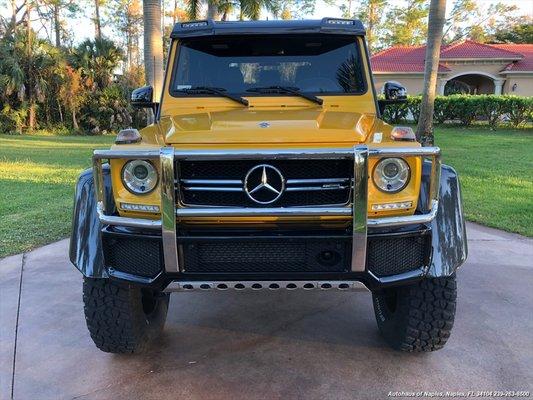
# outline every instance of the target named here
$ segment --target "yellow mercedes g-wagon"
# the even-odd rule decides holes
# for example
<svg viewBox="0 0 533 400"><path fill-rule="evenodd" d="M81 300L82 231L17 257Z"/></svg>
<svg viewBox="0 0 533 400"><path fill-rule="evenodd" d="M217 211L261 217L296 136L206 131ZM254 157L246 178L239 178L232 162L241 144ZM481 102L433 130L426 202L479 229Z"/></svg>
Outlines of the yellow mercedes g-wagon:
<svg viewBox="0 0 533 400"><path fill-rule="evenodd" d="M119 133L111 149L94 151L92 170L82 173L77 184L70 258L84 276L83 295L87 325L97 347L106 352L126 353L140 351L164 326L171 291L254 290L264 293L281 290L371 291L377 324L387 343L403 351L429 351L439 349L447 342L454 320L456 298L455 270L466 260L466 239L458 177L452 168L441 164L439 147L421 147L410 127L393 127L379 119L387 104L405 100L405 90L398 83L386 83L382 101L376 97L363 25L359 21L326 18L314 21L195 22L177 23L173 30L163 88L142 87L131 94L134 107L154 109L155 123L141 130L125 129Z"/></svg>

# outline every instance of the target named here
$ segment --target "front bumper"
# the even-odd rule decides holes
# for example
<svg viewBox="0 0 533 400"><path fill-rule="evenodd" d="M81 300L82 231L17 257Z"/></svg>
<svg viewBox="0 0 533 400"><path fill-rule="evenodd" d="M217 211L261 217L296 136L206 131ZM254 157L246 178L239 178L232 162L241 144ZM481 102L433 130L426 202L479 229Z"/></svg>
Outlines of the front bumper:
<svg viewBox="0 0 533 400"><path fill-rule="evenodd" d="M324 281L326 287L332 282L346 282L350 288L359 286L358 281L371 288L419 278L423 276L429 264L429 245L424 248L424 263L407 272L379 277L369 267L369 248L376 236L383 238L413 236L426 238L430 234L428 224L434 219L437 212L440 174L440 150L434 147L422 148L382 148L368 149L365 145L347 149L328 149L238 151L178 151L171 147L164 147L157 151L94 151L93 166L98 218L104 227L103 240L125 236L158 243L161 272L156 275L144 276L115 269L108 261L109 254L105 257L110 276L143 284L171 288L201 288L200 284L193 284L189 282L204 282L205 288L223 286L234 287L247 282L253 285L265 287L261 282L278 282L282 285L295 284L304 288L322 288ZM309 271L302 274L280 273L273 271L261 274L251 274L238 271L229 275L210 271L200 274L188 270L184 244L192 240L199 240L197 233L184 233L188 230L178 222L182 217L249 216L279 217L279 216L351 216L352 222L348 231L323 233L322 239L337 240L341 243L347 243L346 268L336 271ZM348 158L352 160L354 169L350 205L343 207L288 207L284 208L186 207L177 202L175 181L179 180L174 169L175 159L192 160L233 159L273 159ZM428 203L419 207L421 211L412 216L373 218L367 218L368 157L418 156L432 159ZM102 161L114 158L141 159L159 159L161 174L161 220L138 219L109 215L102 170ZM294 232L272 235L268 232L259 232L246 239L252 241L269 240L309 240ZM240 239L234 233L224 234L216 228L218 236L222 235L228 240ZM211 237L211 241L220 241L220 237Z"/></svg>

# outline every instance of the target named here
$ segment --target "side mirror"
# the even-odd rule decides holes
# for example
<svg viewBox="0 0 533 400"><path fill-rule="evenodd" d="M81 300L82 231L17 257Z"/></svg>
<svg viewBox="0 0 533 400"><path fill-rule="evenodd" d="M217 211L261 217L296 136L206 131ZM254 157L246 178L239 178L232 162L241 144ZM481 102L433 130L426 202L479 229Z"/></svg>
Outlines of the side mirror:
<svg viewBox="0 0 533 400"><path fill-rule="evenodd" d="M386 100L399 100L406 99L407 97L406 89L400 83L393 81L387 81L384 85L383 89Z"/></svg>
<svg viewBox="0 0 533 400"><path fill-rule="evenodd" d="M383 87L383 92L386 99L378 100L378 105L380 114L383 114L386 106L392 104L402 103L407 101L407 96L406 89L400 83L393 81L387 81Z"/></svg>
<svg viewBox="0 0 533 400"><path fill-rule="evenodd" d="M157 105L153 100L153 86L145 86L140 88L139 88L132 91L130 100L132 107L137 109L148 108L155 109Z"/></svg>

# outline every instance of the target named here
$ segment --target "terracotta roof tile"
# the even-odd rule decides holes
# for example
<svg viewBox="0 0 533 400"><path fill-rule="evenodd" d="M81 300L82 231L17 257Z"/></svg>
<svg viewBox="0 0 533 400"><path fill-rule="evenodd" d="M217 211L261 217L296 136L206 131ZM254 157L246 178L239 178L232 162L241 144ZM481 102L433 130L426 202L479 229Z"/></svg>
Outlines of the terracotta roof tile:
<svg viewBox="0 0 533 400"><path fill-rule="evenodd" d="M425 46L415 46L411 47L403 46L396 46L380 52L371 57L372 69L377 72L424 72ZM444 66L439 65L439 71L444 72L450 70Z"/></svg>
<svg viewBox="0 0 533 400"><path fill-rule="evenodd" d="M511 63L504 68L504 71L524 71L533 72L533 44L494 44L492 46L508 51L521 54L524 56L521 60Z"/></svg>
<svg viewBox="0 0 533 400"><path fill-rule="evenodd" d="M496 58L503 59L515 60L504 69L510 71L533 71L533 44L524 44L520 45L516 44L483 44L468 40L441 47L441 59L444 63L447 59L468 58L492 59ZM376 72L401 72L405 73L412 72L424 72L425 46L395 46L377 53L371 57L372 68ZM439 72L445 72L451 70L440 63L439 68Z"/></svg>
<svg viewBox="0 0 533 400"><path fill-rule="evenodd" d="M468 40L456 43L448 46L441 50L441 59L472 58L488 58L492 59L496 58L511 59L522 59L522 55L508 50L495 47L493 45L483 44Z"/></svg>

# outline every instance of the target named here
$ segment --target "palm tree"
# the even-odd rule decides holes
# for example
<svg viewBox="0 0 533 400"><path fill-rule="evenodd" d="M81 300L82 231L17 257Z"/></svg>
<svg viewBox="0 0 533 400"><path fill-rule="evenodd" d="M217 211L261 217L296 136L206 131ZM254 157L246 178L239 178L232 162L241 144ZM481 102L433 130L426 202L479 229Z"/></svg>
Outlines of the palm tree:
<svg viewBox="0 0 533 400"><path fill-rule="evenodd" d="M416 134L418 139L424 144L432 145L434 141L433 134L433 121L434 103L436 92L437 77L444 22L445 22L446 0L431 0L428 23L428 31L426 53L425 58L424 87L419 119Z"/></svg>
<svg viewBox="0 0 533 400"><path fill-rule="evenodd" d="M112 78L114 69L116 68L123 57L122 51L110 40L103 38L93 40L87 39L78 45L71 55L71 64L76 68L81 70L83 76L88 82L93 83L96 88L102 89L108 86Z"/></svg>
<svg viewBox="0 0 533 400"><path fill-rule="evenodd" d="M161 26L161 0L143 0L144 37L144 54L145 74L146 82L154 88L154 98L157 99L157 95L161 93L163 78L163 48Z"/></svg>
<svg viewBox="0 0 533 400"><path fill-rule="evenodd" d="M95 16L94 20L95 24L95 38L99 40L102 36L101 27L100 8L100 4L101 0L94 0L95 8Z"/></svg>
<svg viewBox="0 0 533 400"><path fill-rule="evenodd" d="M31 132L37 124L37 105L44 102L48 84L47 78L51 69L55 67L54 50L48 42L37 37L34 31L25 27L19 27L7 34L0 43L0 98L2 104L17 103L21 109L27 110L27 125Z"/></svg>
<svg viewBox="0 0 533 400"><path fill-rule="evenodd" d="M240 21L246 18L253 20L256 20L260 18L260 14L263 9L273 12L276 7L274 0L207 0L207 18L215 19L218 15L222 14L221 20L227 20L228 14L232 12L236 9L240 9L239 17ZM191 19L196 19L200 18L201 0L187 0L187 7L188 17Z"/></svg>

